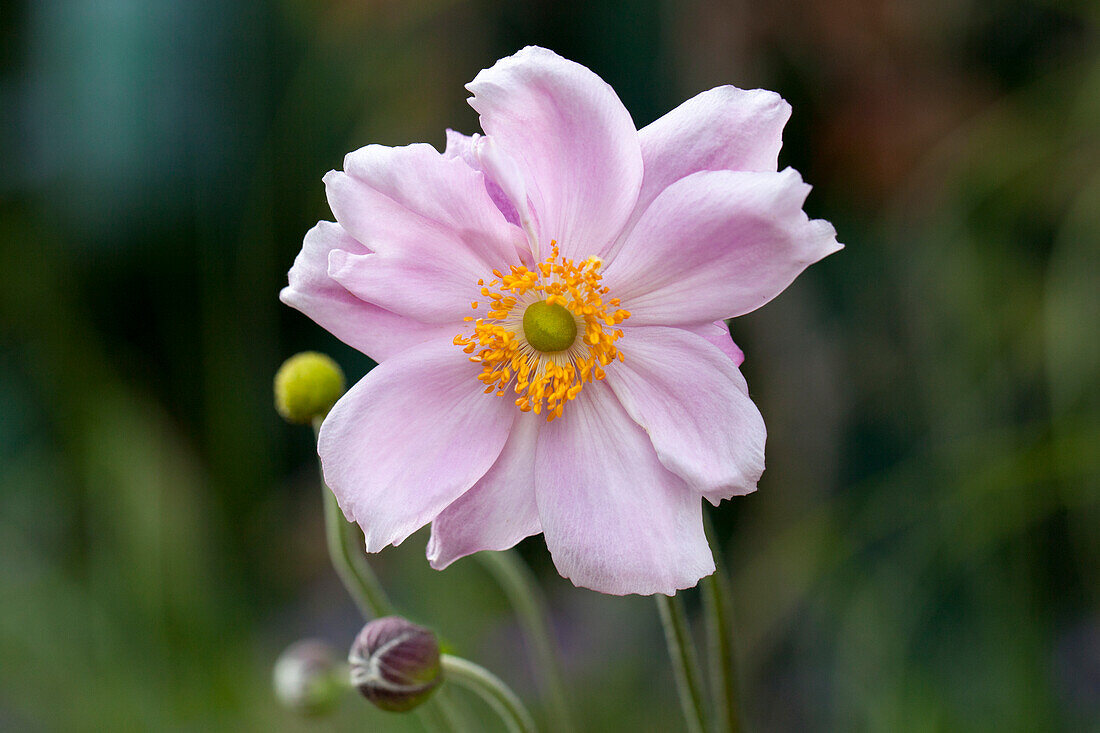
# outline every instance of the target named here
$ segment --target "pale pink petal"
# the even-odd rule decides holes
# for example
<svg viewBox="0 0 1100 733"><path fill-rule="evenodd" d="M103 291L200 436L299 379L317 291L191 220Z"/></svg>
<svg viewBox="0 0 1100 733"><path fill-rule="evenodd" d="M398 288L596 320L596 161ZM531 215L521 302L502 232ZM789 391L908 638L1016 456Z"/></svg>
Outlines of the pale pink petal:
<svg viewBox="0 0 1100 733"><path fill-rule="evenodd" d="M810 188L792 168L778 173L718 171L695 173L669 186L647 209L614 259L607 265L603 282L631 313L630 325L688 325L738 316L760 307L781 292L809 265L841 248L832 225L823 220L809 220L801 208Z"/></svg>
<svg viewBox="0 0 1100 733"><path fill-rule="evenodd" d="M791 113L790 105L774 92L760 89L744 90L731 86L721 86L698 94L639 131L645 171L638 207L645 207L667 186L694 172L711 170L776 171L778 155L782 144L782 131Z"/></svg>
<svg viewBox="0 0 1100 733"><path fill-rule="evenodd" d="M713 559L703 531L700 496L661 464L646 433L626 414L613 392L603 382L591 382L567 406L563 416L541 427L536 450L536 497L545 539L558 571L577 585L613 595L667 593L694 586L700 578L714 571Z"/></svg>
<svg viewBox="0 0 1100 733"><path fill-rule="evenodd" d="M541 260L539 238L539 218L531 206L526 183L517 162L489 137L480 137L476 142L476 153L479 162L489 178L498 183L504 196L515 205L518 224L526 234L528 242L527 252L535 256L533 261Z"/></svg>
<svg viewBox="0 0 1100 733"><path fill-rule="evenodd" d="M493 263L510 254L514 233L485 191L484 176L459 159L443 156L430 145L421 143L400 147L369 145L346 155L344 162L344 174L361 187L349 189L347 198L338 190L335 202L330 191L330 203L340 222L355 236L377 252L388 254L411 246L427 252L430 245L419 243L403 231L412 215L417 219L416 225L434 227L450 234L458 246L484 262ZM380 199L384 197L404 210L399 221L377 221L375 214L392 214ZM346 223L340 209L349 209ZM353 220L363 231L349 225ZM372 209L377 205L384 207L379 212Z"/></svg>
<svg viewBox="0 0 1100 733"><path fill-rule="evenodd" d="M478 551L508 549L526 537L541 532L535 496L534 460L536 435L543 419L531 413L518 413L507 442L495 464L473 487L440 513L433 522L427 553L431 566L441 570L455 560Z"/></svg>
<svg viewBox="0 0 1100 733"><path fill-rule="evenodd" d="M683 326L683 328L699 335L718 348L732 360L735 366L741 366L745 359L744 353L733 341L726 321L720 320L715 322L696 326Z"/></svg>
<svg viewBox="0 0 1100 733"><path fill-rule="evenodd" d="M334 492L345 515L363 528L367 551L375 552L390 544L397 544L428 522L482 478L498 458L508 436L516 411L512 401L483 393L476 377L480 369L448 340L435 340L406 350L377 366L339 400L322 424L318 444L325 480Z"/></svg>
<svg viewBox="0 0 1100 733"><path fill-rule="evenodd" d="M445 132L446 143L443 155L446 157L459 158L476 170L479 170L474 149L474 144L480 135L476 134L469 136L449 128Z"/></svg>
<svg viewBox="0 0 1100 733"><path fill-rule="evenodd" d="M644 167L643 182L635 210L620 242L649 205L666 187L692 173L709 170L776 171L778 155L782 144L782 130L790 116L791 106L774 92L766 90L744 90L731 86L721 86L698 94L639 131ZM617 249L608 253L608 258L613 256Z"/></svg>
<svg viewBox="0 0 1100 733"><path fill-rule="evenodd" d="M482 137L478 134L468 136L447 128L446 133L446 148L444 152L444 156L460 158L472 168L486 174L486 189L494 203L510 223L520 225L519 214L515 205L496 180L493 173L488 172L479 159L476 145ZM526 194L520 199L526 205Z"/></svg>
<svg viewBox="0 0 1100 733"><path fill-rule="evenodd" d="M329 256L329 276L355 296L402 315L432 324L459 324L464 316L477 315L471 307L472 302L481 298L477 280L485 277L492 278L491 269L481 270L473 266L464 267L444 259L425 257L390 256L379 254L354 255L335 249Z"/></svg>
<svg viewBox="0 0 1100 733"><path fill-rule="evenodd" d="M478 111L484 131L517 165L526 183L526 192L538 217L540 246L546 250L551 239L557 240L564 257L579 258L601 253L615 240L634 208L642 178L642 157L633 120L611 87L586 68L545 49L530 46L479 73L467 87L474 94L469 103Z"/></svg>
<svg viewBox="0 0 1100 733"><path fill-rule="evenodd" d="M402 314L433 322L460 319L465 313L461 307L477 296L477 279L491 276L492 269L518 264L517 247L525 248L524 234L506 221L486 190L484 175L465 164L461 159L444 157L427 144L395 148L370 145L346 156L346 172L333 171L324 176L329 202L340 224L354 237L369 247L375 255L340 254L330 259L330 274L359 297ZM435 289L437 293L411 292Z"/></svg>
<svg viewBox="0 0 1100 733"><path fill-rule="evenodd" d="M606 380L631 418L645 429L662 464L713 503L754 491L764 468L765 425L759 411L744 390L744 381L732 360L703 338L681 329L661 327L624 328L624 335L615 343L626 359L608 368Z"/></svg>
<svg viewBox="0 0 1100 733"><path fill-rule="evenodd" d="M328 275L328 258L331 251L365 254L369 251L335 223L322 221L308 232L288 276L289 285L280 292L280 300L300 311L346 343L379 362L411 346L453 333L453 327L426 324L401 316L355 297Z"/></svg>

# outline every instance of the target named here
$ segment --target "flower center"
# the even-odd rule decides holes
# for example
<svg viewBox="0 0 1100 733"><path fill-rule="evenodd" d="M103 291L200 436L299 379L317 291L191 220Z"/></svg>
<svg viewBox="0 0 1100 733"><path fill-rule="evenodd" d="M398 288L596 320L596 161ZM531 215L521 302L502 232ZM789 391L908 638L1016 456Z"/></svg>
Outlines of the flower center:
<svg viewBox="0 0 1100 733"><path fill-rule="evenodd" d="M544 300L539 300L528 305L523 314L522 323L524 335L530 346L541 352L557 352L567 350L576 340L577 326L572 313L565 307L556 303L552 304Z"/></svg>
<svg viewBox="0 0 1100 733"><path fill-rule="evenodd" d="M488 302L485 318L465 317L474 324L472 335L456 334L453 344L461 346L472 362L483 365L478 380L485 384L485 393L503 396L510 387L518 396L514 403L523 411L546 412L548 421L561 416L565 403L577 397L585 383L605 378L603 367L623 357L614 344L624 333L615 327L630 316L617 298L603 299L610 290L600 285L602 261L592 255L579 263L561 257L556 243L552 243L552 255L534 267L512 266L508 274L493 270L494 281L478 280L481 294ZM475 301L470 304L476 310L483 301Z"/></svg>

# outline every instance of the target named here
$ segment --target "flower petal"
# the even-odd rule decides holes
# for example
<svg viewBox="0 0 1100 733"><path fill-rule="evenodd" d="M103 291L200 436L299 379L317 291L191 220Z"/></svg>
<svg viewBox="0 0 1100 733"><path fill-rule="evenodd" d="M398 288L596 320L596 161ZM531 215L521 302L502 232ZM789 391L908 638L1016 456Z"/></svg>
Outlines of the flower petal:
<svg viewBox="0 0 1100 733"><path fill-rule="evenodd" d="M537 502L545 538L558 571L577 585L613 595L669 593L695 585L700 578L714 571L713 558L703 531L700 497L661 465L646 434L626 413L612 391L601 382L591 382L569 404L563 416L541 427L535 454Z"/></svg>
<svg viewBox="0 0 1100 733"><path fill-rule="evenodd" d="M623 328L624 335L617 343L626 359L608 368L606 380L630 417L646 431L662 464L715 504L724 499L753 492L764 469L765 424L757 408L749 398L740 372L728 357L702 337L675 327Z"/></svg>
<svg viewBox="0 0 1100 733"><path fill-rule="evenodd" d="M809 220L801 208L810 188L795 171L789 168L779 173L719 171L706 171L693 174L669 186L646 210L614 259L606 266L603 281L631 313L631 325L686 325L738 316L760 307L786 288L804 268L841 248L832 225L823 220Z"/></svg>
<svg viewBox="0 0 1100 733"><path fill-rule="evenodd" d="M790 116L791 106L774 92L760 89L744 90L731 86L721 86L698 94L640 130L638 134L644 163L644 175L639 198L630 222L625 229L620 243L652 201L669 185L692 173L709 170L776 171L778 155L782 144L782 130ZM616 248L607 255L613 258Z"/></svg>
<svg viewBox="0 0 1100 733"><path fill-rule="evenodd" d="M517 163L489 137L481 137L477 140L475 151L479 162L488 177L499 184L502 194L515 204L518 224L526 234L528 242L527 251L531 254L531 258L524 258L532 263L539 260L540 249L539 242L539 224L537 214L532 210L527 189L527 184Z"/></svg>
<svg viewBox="0 0 1100 733"><path fill-rule="evenodd" d="M526 537L541 532L535 496L534 460L536 436L542 420L532 413L520 413L516 418L509 438L496 462L477 484L440 513L433 522L427 553L431 566L436 569L443 569L455 560L478 551L508 549Z"/></svg>
<svg viewBox="0 0 1100 733"><path fill-rule="evenodd" d="M479 135L469 136L449 128L445 130L446 143L443 155L450 158L460 158L474 169L478 170L474 146Z"/></svg>
<svg viewBox="0 0 1100 733"><path fill-rule="evenodd" d="M321 221L305 235L303 246L288 275L289 285L280 292L280 300L300 311L346 343L380 362L411 346L449 334L454 328L426 324L401 316L355 297L328 275L329 252L336 251L366 255L368 249L344 231L339 224Z"/></svg>
<svg viewBox="0 0 1100 733"><path fill-rule="evenodd" d="M483 394L476 377L479 370L450 340L438 339L406 350L374 368L337 403L321 426L318 445L325 478L348 519L359 523L364 533L368 552L375 552L390 544L398 544L433 518L481 479L499 457L517 411L510 401Z"/></svg>
<svg viewBox="0 0 1100 733"><path fill-rule="evenodd" d="M540 246L547 250L550 238L558 241L563 257L578 258L600 253L615 240L634 208L642 178L642 158L634 122L611 87L590 70L543 48L528 47L480 72L467 87L474 94L469 103L479 113L484 131L518 166L526 182L526 189L539 221ZM521 210L523 201L513 201Z"/></svg>
<svg viewBox="0 0 1100 733"><path fill-rule="evenodd" d="M459 159L443 156L430 145L422 143L399 147L369 145L346 155L344 162L345 172L331 171L325 178L352 179L328 186L333 211L349 231L375 251L387 254L409 248L430 252L435 240L425 243L405 231L407 226L440 230L450 235L460 249L488 264L510 254L513 232L485 191L483 175ZM344 222L339 209L348 209L348 223Z"/></svg>
<svg viewBox="0 0 1100 733"><path fill-rule="evenodd" d="M478 157L477 144L482 137L478 134L468 136L447 128L446 133L446 148L444 152L444 157L455 157L460 158L472 168L486 174L485 186L490 197L508 222L516 225L520 224L519 214L515 205L496 180L496 176L491 172L487 171ZM526 193L520 200L526 205Z"/></svg>
<svg viewBox="0 0 1100 733"><path fill-rule="evenodd" d="M700 326L682 327L699 335L718 348L733 361L734 365L738 367L742 365L745 359L745 355L732 339L728 326L725 321L721 320L712 323L704 324Z"/></svg>
<svg viewBox="0 0 1100 733"><path fill-rule="evenodd" d="M355 296L402 315L432 324L458 324L464 316L473 314L470 304L480 296L477 280L489 276L492 268L481 270L456 265L440 259L397 256L378 254L355 255L335 249L329 256L329 276Z"/></svg>
<svg viewBox="0 0 1100 733"><path fill-rule="evenodd" d="M346 156L346 172L332 171L324 177L330 205L342 227L377 254L371 255L337 254L330 262L330 274L360 298L405 315L432 322L461 319L477 292L476 280L489 275L492 269L518 263L517 246L525 248L523 232L506 221L486 190L485 176L457 158L443 157L429 145L421 144L398 148L370 145Z"/></svg>
<svg viewBox="0 0 1100 733"><path fill-rule="evenodd" d="M731 86L722 86L697 94L638 132L645 168L639 207L647 206L666 187L691 173L707 170L777 171L778 156L782 143L782 131L791 113L791 106L774 92L760 89L744 90Z"/></svg>

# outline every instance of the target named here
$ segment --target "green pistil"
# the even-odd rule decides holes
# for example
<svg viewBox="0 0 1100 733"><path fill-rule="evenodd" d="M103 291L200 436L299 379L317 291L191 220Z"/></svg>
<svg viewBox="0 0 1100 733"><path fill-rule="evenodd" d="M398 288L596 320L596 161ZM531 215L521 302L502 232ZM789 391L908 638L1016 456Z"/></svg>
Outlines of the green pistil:
<svg viewBox="0 0 1100 733"><path fill-rule="evenodd" d="M577 327L572 313L560 304L548 304L545 300L532 303L526 309L523 316L523 330L527 341L532 347L541 352L555 352L567 350L574 342L577 334Z"/></svg>

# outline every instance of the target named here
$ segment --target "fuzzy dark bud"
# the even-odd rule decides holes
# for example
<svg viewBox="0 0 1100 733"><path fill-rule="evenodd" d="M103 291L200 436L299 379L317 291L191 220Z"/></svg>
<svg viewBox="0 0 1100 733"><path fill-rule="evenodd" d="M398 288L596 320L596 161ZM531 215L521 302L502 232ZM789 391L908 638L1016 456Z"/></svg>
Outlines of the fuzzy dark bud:
<svg viewBox="0 0 1100 733"><path fill-rule="evenodd" d="M352 683L368 700L381 709L393 712L407 712L427 700L442 681L439 644L433 632L397 616L378 618L367 624L356 638L349 653Z"/></svg>

